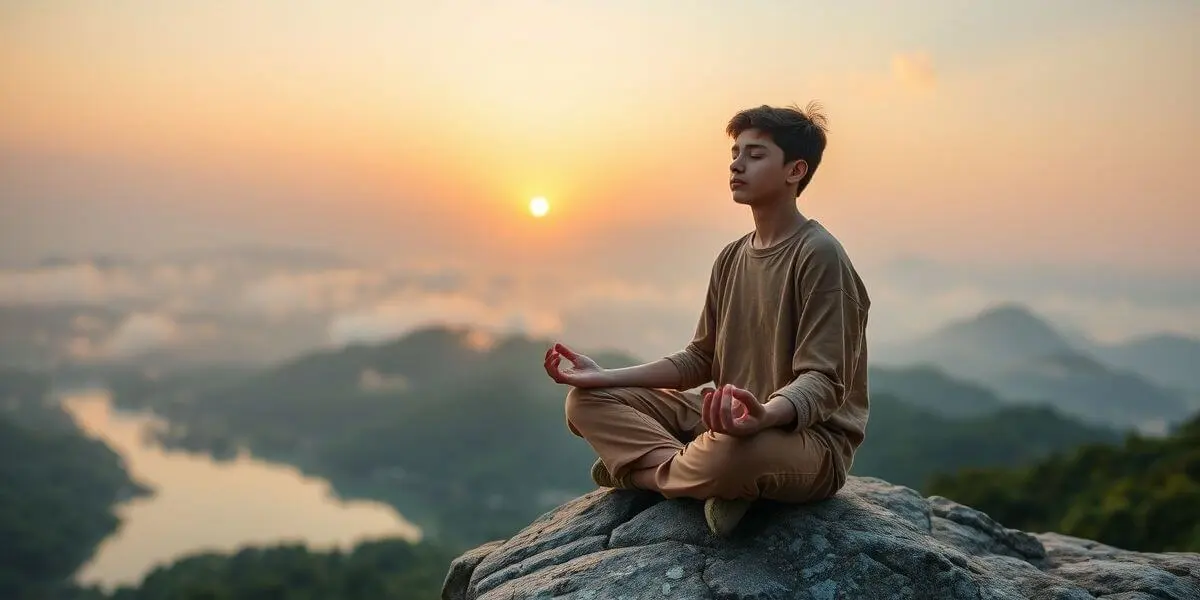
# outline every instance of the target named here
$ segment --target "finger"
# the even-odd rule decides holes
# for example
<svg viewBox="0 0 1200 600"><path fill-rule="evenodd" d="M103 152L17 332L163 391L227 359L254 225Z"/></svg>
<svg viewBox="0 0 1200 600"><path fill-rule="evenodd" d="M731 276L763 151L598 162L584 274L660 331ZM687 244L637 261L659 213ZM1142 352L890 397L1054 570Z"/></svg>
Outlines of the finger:
<svg viewBox="0 0 1200 600"><path fill-rule="evenodd" d="M756 433L759 429L756 421L752 420L747 420L741 422L736 425L734 430L731 433L731 435L744 436L748 436Z"/></svg>
<svg viewBox="0 0 1200 600"><path fill-rule="evenodd" d="M580 356L572 350L560 343L555 345L555 350L560 353L569 360L574 361Z"/></svg>
<svg viewBox="0 0 1200 600"><path fill-rule="evenodd" d="M733 408L733 414L735 422L739 422L749 415L748 410L743 401L740 400L734 397Z"/></svg>
<svg viewBox="0 0 1200 600"><path fill-rule="evenodd" d="M732 391L732 386L727 384L724 389L720 410L720 416L723 427L726 432L733 430L735 426L733 422L732 409L733 398Z"/></svg>
<svg viewBox="0 0 1200 600"><path fill-rule="evenodd" d="M702 421L707 428L711 428L711 423L709 418L710 408L715 389L711 387L705 387L701 389L702 400L703 398L701 414L702 416Z"/></svg>
<svg viewBox="0 0 1200 600"><path fill-rule="evenodd" d="M723 429L719 415L720 411L720 406L723 394L723 390L719 388L712 394L708 415L709 428L715 432L722 432Z"/></svg>
<svg viewBox="0 0 1200 600"><path fill-rule="evenodd" d="M559 383L563 383L561 378L561 374L558 370L552 363L548 361L545 365L545 371L555 382Z"/></svg>
<svg viewBox="0 0 1200 600"><path fill-rule="evenodd" d="M762 403L758 401L750 391L735 387L733 391L734 397L738 399L746 409L748 414L754 416L761 416L766 410Z"/></svg>
<svg viewBox="0 0 1200 600"><path fill-rule="evenodd" d="M716 392L711 391L704 395L704 406L703 411L700 415L704 422L704 427L709 428L711 431L713 427L713 403L716 399Z"/></svg>
<svg viewBox="0 0 1200 600"><path fill-rule="evenodd" d="M722 406L729 401L727 391L723 385L714 395L712 418L714 423L714 429L723 433L728 433L727 423L722 418Z"/></svg>

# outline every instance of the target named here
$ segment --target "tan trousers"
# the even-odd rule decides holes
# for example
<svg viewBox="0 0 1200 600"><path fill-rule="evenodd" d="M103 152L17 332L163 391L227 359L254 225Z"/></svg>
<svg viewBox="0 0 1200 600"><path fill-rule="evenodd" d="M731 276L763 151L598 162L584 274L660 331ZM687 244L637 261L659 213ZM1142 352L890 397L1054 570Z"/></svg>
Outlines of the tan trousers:
<svg viewBox="0 0 1200 600"><path fill-rule="evenodd" d="M702 398L700 394L666 389L622 387L586 389L573 388L567 393L565 411L569 430L586 440L614 476L621 477L632 468L655 468L656 486L665 497L766 499L794 503L817 501L833 495L841 485L832 458L832 451L825 439L813 431L789 432L778 428L765 430L751 437L739 437L708 431L701 417ZM646 455L658 449L670 449L675 453L667 461L657 465L639 463Z"/></svg>

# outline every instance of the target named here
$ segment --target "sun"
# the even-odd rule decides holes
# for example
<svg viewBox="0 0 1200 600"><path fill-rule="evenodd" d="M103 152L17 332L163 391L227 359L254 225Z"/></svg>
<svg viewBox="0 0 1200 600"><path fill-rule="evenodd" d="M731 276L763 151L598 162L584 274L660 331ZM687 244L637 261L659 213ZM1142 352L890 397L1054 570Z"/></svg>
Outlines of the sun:
<svg viewBox="0 0 1200 600"><path fill-rule="evenodd" d="M531 199L529 205L529 212L535 217L543 217L548 213L550 206L548 201L545 197L539 196Z"/></svg>

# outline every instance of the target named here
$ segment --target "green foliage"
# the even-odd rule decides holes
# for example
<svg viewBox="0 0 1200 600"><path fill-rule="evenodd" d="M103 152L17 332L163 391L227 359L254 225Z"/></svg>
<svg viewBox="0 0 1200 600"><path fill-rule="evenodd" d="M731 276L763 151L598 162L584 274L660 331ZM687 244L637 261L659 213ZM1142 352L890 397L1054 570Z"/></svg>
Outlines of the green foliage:
<svg viewBox="0 0 1200 600"><path fill-rule="evenodd" d="M922 489L934 474L955 471L966 467L1015 466L1087 443L1118 440L1115 432L1079 423L1048 407L1028 405L1007 405L990 414L958 419L945 417L912 405L906 397L902 399L890 394L877 393L873 395L866 440L856 455L851 473L878 477L894 483Z"/></svg>
<svg viewBox="0 0 1200 600"><path fill-rule="evenodd" d="M318 552L296 544L247 547L233 553L197 553L150 572L137 587L120 587L110 595L111 600L242 599L311 600L351 600L364 599L424 600L439 597L449 563L454 557L446 550L426 544L412 544L400 538L362 542L347 553L337 550Z"/></svg>
<svg viewBox="0 0 1200 600"><path fill-rule="evenodd" d="M1061 453L1027 467L1007 469L972 469L933 478L929 491L982 510L1009 527L1035 531L1052 531L1092 539L1126 549L1146 551L1200 551L1200 518L1195 507L1200 506L1200 415L1195 416L1167 438L1150 438L1131 433L1121 445L1089 445L1070 452Z"/></svg>
<svg viewBox="0 0 1200 600"><path fill-rule="evenodd" d="M56 589L90 558L96 545L119 526L111 506L122 497L142 491L130 481L117 454L101 442L82 435L64 413L44 402L48 385L43 377L9 370L0 374L0 397L9 402L0 417L0 589L0 598L40 597Z"/></svg>

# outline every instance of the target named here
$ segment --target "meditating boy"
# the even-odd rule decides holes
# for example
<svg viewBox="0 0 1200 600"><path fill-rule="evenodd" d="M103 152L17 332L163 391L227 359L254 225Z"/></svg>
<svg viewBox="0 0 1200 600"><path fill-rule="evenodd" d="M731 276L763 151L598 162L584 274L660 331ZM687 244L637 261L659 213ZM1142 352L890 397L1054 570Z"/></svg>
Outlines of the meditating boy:
<svg viewBox="0 0 1200 600"><path fill-rule="evenodd" d="M825 118L810 106L807 110L764 106L739 112L728 123L727 132L733 140L730 185L734 202L750 207L755 229L725 246L716 258L694 339L682 350L652 362L627 368L606 369L560 343L546 350L545 369L555 381L572 386L566 397L565 413L569 429L587 441L599 456L591 475L600 486L653 490L667 497L704 498L706 522L716 535L729 536L755 498L802 504L830 497L844 485L856 450L864 440L868 413L866 325L870 302L866 289L840 242L822 224L801 214L796 203L819 165L826 145ZM715 387L694 391L710 381Z"/></svg>

